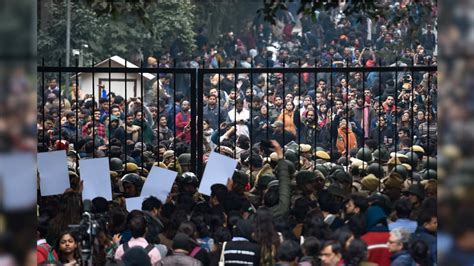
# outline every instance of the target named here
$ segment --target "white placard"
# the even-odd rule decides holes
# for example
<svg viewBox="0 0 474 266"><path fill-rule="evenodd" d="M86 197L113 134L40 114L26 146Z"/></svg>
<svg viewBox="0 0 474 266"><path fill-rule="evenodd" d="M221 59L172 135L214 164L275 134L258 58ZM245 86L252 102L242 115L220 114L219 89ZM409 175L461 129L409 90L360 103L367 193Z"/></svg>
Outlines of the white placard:
<svg viewBox="0 0 474 266"><path fill-rule="evenodd" d="M96 197L103 197L109 201L113 200L112 199L112 192L110 174L109 166L109 162L108 158L97 158L93 159L79 160L80 168L80 176L83 181L84 188L82 194L83 200L88 199L93 199Z"/></svg>
<svg viewBox="0 0 474 266"><path fill-rule="evenodd" d="M37 168L34 153L17 153L13 154L0 154L0 204L8 211L17 210L34 207L37 200L37 193L36 170Z"/></svg>
<svg viewBox="0 0 474 266"><path fill-rule="evenodd" d="M63 194L66 189L70 187L69 175L67 165L68 165L67 158L65 150L61 150L57 151L40 153L37 156L38 169L40 177L40 185L41 195L44 196Z"/></svg>
<svg viewBox="0 0 474 266"><path fill-rule="evenodd" d="M164 203L166 199L172 188L174 182L178 173L174 171L154 166L153 166L150 172L147 177L143 187L140 195L143 197L154 196L161 200Z"/></svg>
<svg viewBox="0 0 474 266"><path fill-rule="evenodd" d="M132 198L127 198L125 199L126 207L127 211L130 212L134 210L141 210L142 203L145 198L146 197L134 197Z"/></svg>
<svg viewBox="0 0 474 266"><path fill-rule="evenodd" d="M237 165L237 160L220 154L215 152L212 152L209 157L206 166L199 188L199 192L206 195L210 195L211 191L210 187L214 184L218 183L226 185L228 178L232 178L234 172Z"/></svg>

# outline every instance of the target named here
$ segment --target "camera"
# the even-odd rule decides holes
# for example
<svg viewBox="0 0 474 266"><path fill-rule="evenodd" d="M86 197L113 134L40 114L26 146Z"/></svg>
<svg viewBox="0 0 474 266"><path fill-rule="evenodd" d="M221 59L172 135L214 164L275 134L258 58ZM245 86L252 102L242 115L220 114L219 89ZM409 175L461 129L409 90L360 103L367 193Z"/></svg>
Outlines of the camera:
<svg viewBox="0 0 474 266"><path fill-rule="evenodd" d="M80 223L75 225L68 225L68 227L74 234L76 236L81 247L81 259L84 264L89 264L86 262L92 262L93 257L95 252L99 251L99 247L93 245L97 245L98 242L95 240L99 233L106 230L107 217L102 214L95 214L91 213L91 200L84 200L84 211Z"/></svg>

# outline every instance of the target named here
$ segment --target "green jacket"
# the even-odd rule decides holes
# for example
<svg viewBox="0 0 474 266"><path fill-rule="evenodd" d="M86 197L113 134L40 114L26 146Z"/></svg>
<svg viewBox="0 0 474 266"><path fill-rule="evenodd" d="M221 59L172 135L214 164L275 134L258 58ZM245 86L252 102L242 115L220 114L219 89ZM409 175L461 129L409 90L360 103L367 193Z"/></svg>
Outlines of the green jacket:
<svg viewBox="0 0 474 266"><path fill-rule="evenodd" d="M284 217L284 219L288 215L290 207L290 199L291 193L290 182L289 169L288 164L282 159L277 162L277 177L279 181L279 200L278 204L270 208L273 214L274 218Z"/></svg>

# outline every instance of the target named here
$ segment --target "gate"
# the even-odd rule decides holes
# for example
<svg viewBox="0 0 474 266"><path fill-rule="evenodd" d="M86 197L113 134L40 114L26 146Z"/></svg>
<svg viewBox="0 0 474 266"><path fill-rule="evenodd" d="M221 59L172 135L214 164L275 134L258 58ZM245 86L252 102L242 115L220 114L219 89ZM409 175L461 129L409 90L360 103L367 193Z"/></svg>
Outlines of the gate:
<svg viewBox="0 0 474 266"><path fill-rule="evenodd" d="M204 136L205 100L209 94L209 89L217 89L217 140L214 144L219 151L222 145L220 138L222 134L221 123L228 120L227 126L238 127L237 112L233 112L234 118L230 117L228 112L233 106L226 106L226 112L222 111L223 106L232 101L222 87L223 76L229 75L226 86L234 89L235 93L245 96L245 92L237 90L242 80L247 83L245 88L251 88L245 104L249 104L250 119L244 122L248 129L250 147L254 147L256 130L259 130L259 139L269 139L272 134L270 116L260 121L266 130L260 130L255 124L254 98L256 98L267 107L267 112L271 110L274 98L283 97L290 91L294 99L298 97L298 116L292 121L296 126L295 143L301 143L302 138L308 138L300 130L303 120L301 114L303 96L309 95L318 97L320 91L316 82L323 79L328 87L322 93L329 98L325 104L331 115L328 140L322 141L316 132L311 148L327 145L327 151L331 156L337 152L336 144L338 126L331 122L335 116L349 124L352 120L351 111L355 108L350 104L354 97L350 82L354 76L360 76L353 82L361 82L362 88L358 87L358 91L365 91L369 78L372 85L369 89L378 97L372 102L380 108L384 108L383 94L388 88L381 82L391 76L394 81L394 105L390 107L390 122L398 126L401 118L398 109L403 103L403 108L409 108L409 132L410 146L419 143L419 136L414 110L415 105L421 102L430 114L437 114L436 105L431 94L433 85L433 76L437 69L435 65L421 66L355 67L302 67L300 63L281 68L258 67L244 68L221 68L215 69L203 67L195 68L175 67L160 68L132 67L125 61L123 66L113 66L110 58L106 67L77 67L62 67L60 61L57 67L42 65L38 67L40 80L38 94L42 98L38 105L39 121L38 142L43 150L51 148L57 140L67 139L78 147L90 127L93 127L89 137L93 139L91 149L95 151L98 144L105 155L110 155L112 146L110 135L111 129L99 125L107 119L110 126L113 106L117 104L112 82L124 82L123 106L120 111L128 115L131 101L136 101L135 97L131 98L127 93L137 93L137 87L140 91L139 97L141 101L145 100L147 106L140 105L141 116L145 117L148 107L155 107L158 113L157 117L153 118L153 123L159 123L161 106L165 100L164 109L168 111L167 122L171 124L173 149L177 149L180 141L175 122L178 106L175 101L182 97L190 101L190 118L188 127L192 134L188 144L191 155L191 170L198 175L202 174L204 165L203 160L206 153L203 143ZM88 73L91 77L92 93L84 97L92 103L87 106L90 112L84 112L73 99L81 99L79 77L79 73ZM64 125L60 122L63 117L72 115L64 113L66 98L69 102L75 118L75 127L64 129ZM383 143L393 145L396 153L398 148L399 138L396 131L393 139L384 139L381 128L376 140L379 149ZM158 129L149 146L153 146L156 163L163 159L159 149L162 140ZM434 138L431 126L437 123L427 119L427 126L427 153L436 156L435 147L429 147L430 138ZM66 76L71 77L73 94L57 97L67 91L62 85ZM374 121L366 121L365 114L359 125L364 132L359 146L364 147L366 143L365 126ZM133 148L134 152L140 152L141 165L144 166L144 154L148 149L146 145L139 145ZM350 142L346 141L344 164L349 165ZM104 136L104 130L108 133L107 144L96 143L97 135ZM46 86L46 81L57 80L59 91ZM127 133L122 152L127 156L133 147L127 144ZM235 133L230 140L234 143L233 156L237 155L236 144L238 140ZM146 133L141 129L139 139L142 144L146 141ZM135 75L134 92L129 87L129 80ZM80 124L89 113L92 117L88 124ZM426 83L425 92L416 85L421 81ZM112 79L113 74L123 74L125 79ZM336 106L342 97L344 111ZM95 120L94 116L98 110L102 117ZM263 84L263 94L255 87ZM150 81L145 74L155 75ZM288 123L283 115L283 128ZM169 91L160 96L160 89ZM141 124L142 129L146 120L142 117ZM400 96L402 91L410 97ZM91 157L97 157L96 152L92 152ZM126 163L129 157L125 156L123 161ZM339 110L341 114L335 114L334 110ZM313 80L314 86L307 80ZM283 134L283 143L287 142ZM346 139L350 138L347 131ZM217 74L217 84L214 83ZM316 116L316 123L320 122ZM102 76L99 80L96 75ZM212 75L214 80L209 80Z"/></svg>

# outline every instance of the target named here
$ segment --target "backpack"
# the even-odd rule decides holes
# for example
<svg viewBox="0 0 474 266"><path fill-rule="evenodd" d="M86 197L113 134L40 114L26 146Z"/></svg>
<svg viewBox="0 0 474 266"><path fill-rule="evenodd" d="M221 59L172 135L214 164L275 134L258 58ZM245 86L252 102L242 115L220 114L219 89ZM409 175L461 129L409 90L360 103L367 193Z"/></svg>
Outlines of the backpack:
<svg viewBox="0 0 474 266"><path fill-rule="evenodd" d="M155 248L154 245L150 244L149 244L144 248L147 254L148 254ZM126 242L123 244L123 248L124 254L128 249L129 251L130 247L128 243L129 242Z"/></svg>
<svg viewBox="0 0 474 266"><path fill-rule="evenodd" d="M57 261L58 258L56 257L54 253L54 249L50 246L47 244L42 244L38 246L36 246L43 250L46 252L37 251L41 253L45 253L47 254L47 258L46 261Z"/></svg>

